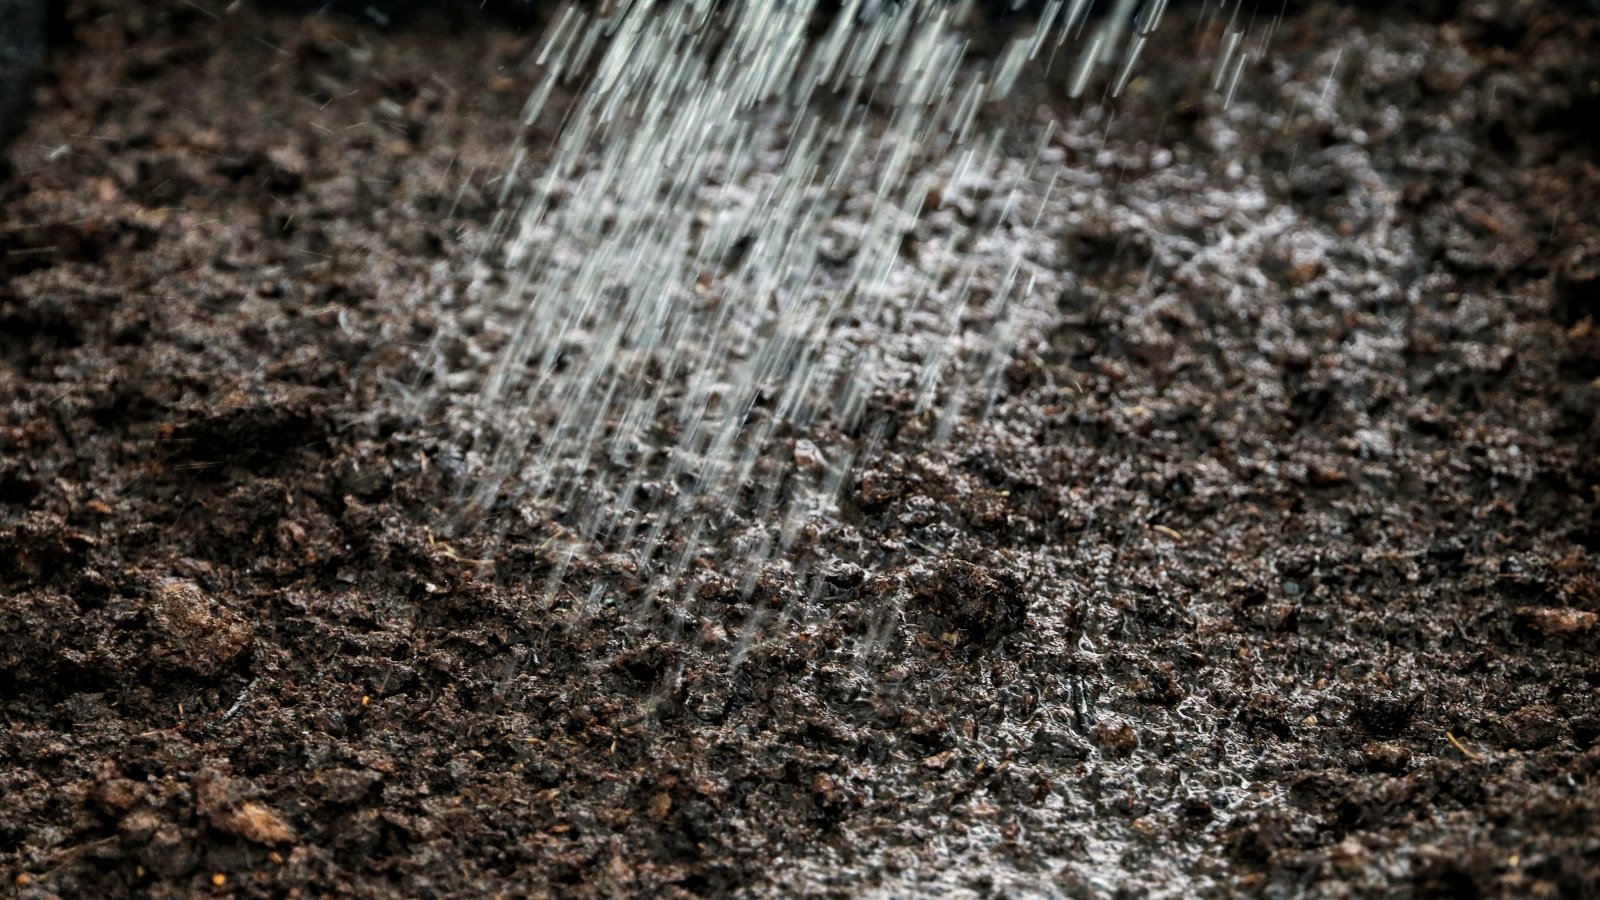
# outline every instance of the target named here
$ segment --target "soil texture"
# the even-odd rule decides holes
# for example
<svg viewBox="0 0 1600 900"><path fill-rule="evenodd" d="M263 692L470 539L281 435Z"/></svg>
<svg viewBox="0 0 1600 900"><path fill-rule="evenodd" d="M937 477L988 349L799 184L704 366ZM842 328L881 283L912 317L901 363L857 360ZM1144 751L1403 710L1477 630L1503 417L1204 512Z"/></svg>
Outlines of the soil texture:
<svg viewBox="0 0 1600 900"><path fill-rule="evenodd" d="M1593 896L1600 892L1600 79L1596 19L1543 0L1438 4L1437 15L1323 4L1288 11L1228 104L1208 86L1221 26L1197 4L1174 6L1114 117L1065 99L1058 73L991 115L1062 122L1058 152L1083 199L1054 252L1076 274L1047 330L1026 337L991 413L962 420L943 447L900 395L873 398L887 438L848 483L838 516L807 534L818 580L767 573L749 596L711 577L693 597L582 602L628 564L618 551L581 558L564 590L545 589L555 523L530 515L495 530L450 527L471 459L458 437L403 402L443 297L468 295L496 277L485 247L511 147L532 84L534 35L467 18L425 19L396 30L218 2L72 0L0 203L0 889L21 896L1225 896ZM738 638L752 617L800 597L827 613L776 625L746 654Z"/></svg>

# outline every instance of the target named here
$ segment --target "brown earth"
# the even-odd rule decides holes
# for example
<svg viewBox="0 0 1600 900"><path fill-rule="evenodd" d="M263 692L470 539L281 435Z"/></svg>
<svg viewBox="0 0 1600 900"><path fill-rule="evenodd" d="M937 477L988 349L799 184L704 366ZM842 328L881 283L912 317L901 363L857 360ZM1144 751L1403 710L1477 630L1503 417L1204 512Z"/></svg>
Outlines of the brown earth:
<svg viewBox="0 0 1600 900"><path fill-rule="evenodd" d="M496 538L446 533L463 466L454 438L395 401L433 327L430 299L468 284L531 76L528 38L461 21L379 35L339 20L275 17L214 3L76 1L0 201L0 871L19 897L347 894L369 896L1031 893L1595 896L1600 886L1600 325L1600 66L1595 21L1540 2L1471 3L1444 21L1321 6L1286 18L1240 100L1282 114L1273 92L1330 78L1310 61L1345 40L1337 114L1290 113L1228 150L1211 138L1226 112L1154 74L1124 102L1108 139L1113 198L1137 198L1152 142L1216 174L1241 161L1269 200L1351 241L1303 255L1289 245L1264 250L1266 280L1168 266L1116 206L1069 241L1086 289L1012 369L995 415L963 423L949 449L926 450L929 425L882 396L877 411L898 424L816 546L851 545L873 565L837 564L815 588L765 578L752 596L706 588L674 635L614 604L577 615L575 599L616 560L587 560L568 593L542 591L547 532L534 522ZM729 649L753 606L814 589L830 617L778 633L730 672ZM1216 30L1184 20L1164 27L1161 58L1178 85ZM1407 250L1399 268L1351 250L1381 225ZM867 664L851 651L892 601L903 614ZM1133 289L1154 268L1182 301L1149 309ZM1217 286L1231 281L1274 303L1242 307ZM1168 197L1169 212L1206 218L1198 195Z"/></svg>

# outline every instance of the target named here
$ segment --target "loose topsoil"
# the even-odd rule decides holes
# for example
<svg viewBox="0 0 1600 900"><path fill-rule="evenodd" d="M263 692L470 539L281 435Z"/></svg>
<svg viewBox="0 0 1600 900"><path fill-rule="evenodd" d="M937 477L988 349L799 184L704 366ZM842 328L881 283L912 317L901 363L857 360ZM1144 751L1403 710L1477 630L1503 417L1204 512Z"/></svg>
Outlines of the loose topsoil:
<svg viewBox="0 0 1600 900"><path fill-rule="evenodd" d="M871 565L835 565L817 587L764 577L753 594L704 589L671 634L629 602L576 609L616 554L579 561L568 590L547 591L549 523L450 529L465 467L458 438L403 403L439 297L494 275L479 255L532 72L529 37L476 21L435 19L382 35L347 20L278 16L216 3L74 1L0 202L0 871L17 896L923 895L1220 894L1594 896L1600 889L1600 232L1600 46L1594 20L1540 1L1451 4L1448 16L1317 6L1285 16L1230 106L1202 88L1221 28L1188 6L1169 13L1146 71L1089 146L1063 145L1089 199L1059 248L1078 278L1048 333L1028 336L991 416L963 421L947 447L894 395L873 401L892 427L808 552L846 546ZM832 612L780 627L731 668L740 623L799 591ZM1051 75L1019 99L1069 124L1088 114ZM852 649L891 598L901 613L867 656Z"/></svg>

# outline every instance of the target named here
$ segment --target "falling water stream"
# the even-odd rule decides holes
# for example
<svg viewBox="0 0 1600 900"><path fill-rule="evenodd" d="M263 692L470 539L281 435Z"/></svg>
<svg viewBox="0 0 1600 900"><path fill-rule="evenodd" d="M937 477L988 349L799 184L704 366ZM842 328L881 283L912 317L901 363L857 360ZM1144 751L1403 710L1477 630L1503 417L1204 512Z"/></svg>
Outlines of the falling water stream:
<svg viewBox="0 0 1600 900"><path fill-rule="evenodd" d="M1069 224L1107 211L1109 187L1121 180L1106 149L1118 100L1155 61L1144 52L1166 13L1165 0L1050 0L1001 37L976 30L987 12L969 0L740 3L624 1L599 11L576 5L556 16L534 57L541 79L524 107L523 124L554 139L519 143L504 174L487 257L499 278L442 328L435 349L459 342L458 318L480 322L467 354L434 352L431 367L470 445L460 517L464 528L523 521L548 527L546 596L567 595L578 612L625 593L655 605L649 627L672 641L690 624L696 590L717 579L748 600L762 576L775 571L790 586L822 581L834 555L807 552L811 534L839 523L841 503L900 416L918 420L929 454L996 407L1011 363L1038 353L1063 300L1085 289L1062 246ZM1159 197L1138 191L1125 211L1152 240L1151 267L1204 267L1211 255L1251 253L1299 227L1262 208L1258 189L1243 174L1207 204L1238 211L1239 236L1212 249L1158 231L1170 217ZM1273 34L1237 0L1225 0L1203 14L1220 35L1202 87L1229 106L1249 61L1262 58ZM1090 887L1142 882L1111 824L1078 861L1058 860L1061 872L1001 879L1013 893L1051 895L1056 876L1071 869ZM775 612L762 602L742 625L729 661L736 668L776 617L803 618L814 604L791 603ZM1211 191L1156 145L1147 152L1166 190ZM1215 791L1243 809L1267 795L1227 765ZM894 625L896 599L846 652L868 661ZM828 883L826 855L789 876L797 889ZM1093 817L1082 798L1064 794L1052 815ZM1044 628L1058 628L1061 611L1045 604L1031 611ZM1172 865L1162 890L1186 892L1182 865ZM934 889L914 881L882 888L892 894ZM601 578L585 561L611 559Z"/></svg>
<svg viewBox="0 0 1600 900"><path fill-rule="evenodd" d="M463 506L471 513L510 504L538 509L560 521L567 560L596 548L629 554L640 577L668 593L685 588L695 560L710 556L749 585L765 565L801 566L790 551L808 520L827 516L883 425L865 414L875 393L910 390L916 413L935 416L934 438L991 405L1018 340L1043 318L1071 274L1053 266L1045 229L1060 176L1055 128L1016 128L986 111L1052 67L1071 66L1070 95L1100 89L1108 103L1127 87L1166 8L1165 0L1118 0L1108 14L1094 18L1090 0L1053 0L987 59L970 54L974 2L853 0L826 14L817 0L762 4L637 0L596 13L574 5L557 16L536 56L543 78L523 111L528 126L545 121L559 92L577 91L548 152L518 150L505 176L494 232L507 278L489 313L504 336L476 387L477 427L492 433ZM1219 89L1231 89L1248 54L1231 23L1216 75ZM738 557L708 552L732 537ZM557 565L549 586L561 586L566 566ZM1237 2L1217 11L1238 19Z"/></svg>

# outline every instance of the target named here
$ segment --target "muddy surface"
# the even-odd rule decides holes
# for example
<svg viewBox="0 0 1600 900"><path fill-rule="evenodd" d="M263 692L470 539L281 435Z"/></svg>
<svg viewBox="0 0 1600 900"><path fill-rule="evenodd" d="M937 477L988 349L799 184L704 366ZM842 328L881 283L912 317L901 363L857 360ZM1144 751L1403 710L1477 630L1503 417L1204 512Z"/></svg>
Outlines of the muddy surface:
<svg viewBox="0 0 1600 900"><path fill-rule="evenodd" d="M584 606L589 582L615 584L621 553L581 559L566 590L545 590L554 524L529 517L490 531L449 527L465 464L459 438L404 403L440 297L493 277L478 259L531 71L528 37L467 21L435 21L382 35L343 20L275 16L211 3L77 1L0 195L0 871L17 896L863 895L1352 894L1583 896L1600 892L1600 427L1600 39L1593 19L1541 2L1469 3L1436 20L1322 6L1287 16L1230 107L1200 88L1219 30L1185 7L1158 37L1161 65L1133 86L1108 124L1040 81L1018 119L1055 118L1084 199L1057 251L1076 276L1048 327L1024 341L993 413L961 422L949 447L929 450L932 424L891 393L873 400L889 436L849 485L839 515L807 537L820 577L799 585L772 571L749 597L710 578L689 601L635 596ZM801 594L828 613L779 626L730 668L744 622Z"/></svg>

